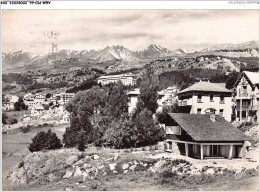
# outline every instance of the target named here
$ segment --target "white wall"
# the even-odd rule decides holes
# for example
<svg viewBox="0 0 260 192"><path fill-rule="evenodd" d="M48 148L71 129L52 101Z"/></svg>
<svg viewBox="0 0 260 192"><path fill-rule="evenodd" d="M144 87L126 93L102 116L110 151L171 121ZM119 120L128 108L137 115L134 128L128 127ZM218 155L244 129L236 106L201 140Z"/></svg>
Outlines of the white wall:
<svg viewBox="0 0 260 192"><path fill-rule="evenodd" d="M224 97L224 99L225 103L220 103L220 94L214 94L213 97L213 102L210 101L210 96L209 94L207 95L202 95L202 103L198 103L197 101L198 97L197 95L193 95L192 100L192 106L191 113L193 114L197 114L197 109L200 108L201 108L201 114L205 114L205 112L204 111L209 108L213 108L216 109L215 115L219 115L220 111L220 109L223 109L223 117L229 122L231 122L232 108L232 100L231 96L229 97Z"/></svg>

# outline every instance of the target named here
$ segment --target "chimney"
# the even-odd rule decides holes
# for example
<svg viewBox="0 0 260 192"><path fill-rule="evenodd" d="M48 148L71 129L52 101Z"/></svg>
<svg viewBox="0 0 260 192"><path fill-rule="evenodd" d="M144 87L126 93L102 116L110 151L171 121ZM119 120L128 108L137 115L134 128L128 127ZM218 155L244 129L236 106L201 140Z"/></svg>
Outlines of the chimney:
<svg viewBox="0 0 260 192"><path fill-rule="evenodd" d="M215 114L214 113L210 113L210 119L212 122L216 122Z"/></svg>

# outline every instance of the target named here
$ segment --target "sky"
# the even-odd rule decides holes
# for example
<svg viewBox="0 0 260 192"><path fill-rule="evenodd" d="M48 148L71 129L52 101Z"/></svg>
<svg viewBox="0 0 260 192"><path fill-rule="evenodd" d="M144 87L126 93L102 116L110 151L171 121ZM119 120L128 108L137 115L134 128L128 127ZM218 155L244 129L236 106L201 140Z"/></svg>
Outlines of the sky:
<svg viewBox="0 0 260 192"><path fill-rule="evenodd" d="M144 49L151 44L157 44L172 50L180 48L191 50L199 50L215 44L230 43L240 43L253 40L259 40L259 10L2 10L2 48L3 52L11 52L21 50L31 52L35 54L44 54L50 52L52 43L58 44L58 49L81 50L101 49L107 46L121 45L133 51L139 51ZM56 34L51 36L51 31Z"/></svg>

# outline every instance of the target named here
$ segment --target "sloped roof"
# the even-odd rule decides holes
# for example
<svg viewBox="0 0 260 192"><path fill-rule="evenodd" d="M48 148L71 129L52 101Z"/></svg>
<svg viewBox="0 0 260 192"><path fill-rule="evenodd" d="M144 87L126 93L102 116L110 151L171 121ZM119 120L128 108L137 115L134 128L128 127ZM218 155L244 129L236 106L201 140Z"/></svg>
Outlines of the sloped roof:
<svg viewBox="0 0 260 192"><path fill-rule="evenodd" d="M132 91L127 92L127 95L139 95L140 94L140 90L141 89L137 88Z"/></svg>
<svg viewBox="0 0 260 192"><path fill-rule="evenodd" d="M212 141L219 142L223 141L228 142L248 141L252 139L247 136L241 131L223 118L221 116L215 115L216 121L214 122L210 120L210 115L208 114L203 115L201 114L176 113L175 113L169 113L170 116L192 137L195 141L210 142Z"/></svg>
<svg viewBox="0 0 260 192"><path fill-rule="evenodd" d="M254 84L259 84L259 73L258 72L254 72L244 71L244 72L249 79L252 83L252 84L256 85Z"/></svg>
<svg viewBox="0 0 260 192"><path fill-rule="evenodd" d="M131 73L126 73L128 74L123 74L111 75L107 75L98 77L97 79L102 79L113 78L128 77L135 77L135 75Z"/></svg>
<svg viewBox="0 0 260 192"><path fill-rule="evenodd" d="M127 92L127 95L139 95L140 94L140 90L141 89L137 88L132 91ZM160 95L164 95L165 94L161 91L156 92Z"/></svg>
<svg viewBox="0 0 260 192"><path fill-rule="evenodd" d="M227 89L223 86L223 83L214 83L202 81L201 81L197 83L196 83L189 87L179 92L180 93L188 92L193 91L203 91L216 92L220 92L231 93L233 92Z"/></svg>
<svg viewBox="0 0 260 192"><path fill-rule="evenodd" d="M238 78L234 85L234 87L236 87L240 81L242 76L243 76L244 73L245 75L249 81L250 85L253 86L258 84L259 86L259 72L255 72L243 71Z"/></svg>

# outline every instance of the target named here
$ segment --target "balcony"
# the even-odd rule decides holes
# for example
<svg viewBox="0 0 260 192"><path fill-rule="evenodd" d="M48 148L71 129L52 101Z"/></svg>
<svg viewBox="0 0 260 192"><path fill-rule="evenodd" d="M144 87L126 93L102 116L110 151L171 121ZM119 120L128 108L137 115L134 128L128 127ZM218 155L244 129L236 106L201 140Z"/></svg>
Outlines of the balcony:
<svg viewBox="0 0 260 192"><path fill-rule="evenodd" d="M249 98L250 96L248 92L246 91L244 92L242 92L237 95L237 97L242 98Z"/></svg>
<svg viewBox="0 0 260 192"><path fill-rule="evenodd" d="M253 111L257 110L255 111L259 110L259 105L255 105L251 108L252 107L249 107L250 111L252 108Z"/></svg>
<svg viewBox="0 0 260 192"><path fill-rule="evenodd" d="M243 111L251 109L250 106L246 105L242 105L242 111ZM237 111L241 111L241 106L239 105L237 105L236 108Z"/></svg>
<svg viewBox="0 0 260 192"><path fill-rule="evenodd" d="M246 92L242 92L244 93L240 93L239 96L242 97L248 97L248 93Z"/></svg>
<svg viewBox="0 0 260 192"><path fill-rule="evenodd" d="M186 99L184 100L180 100L178 103L179 106L184 106L191 105L191 100Z"/></svg>

